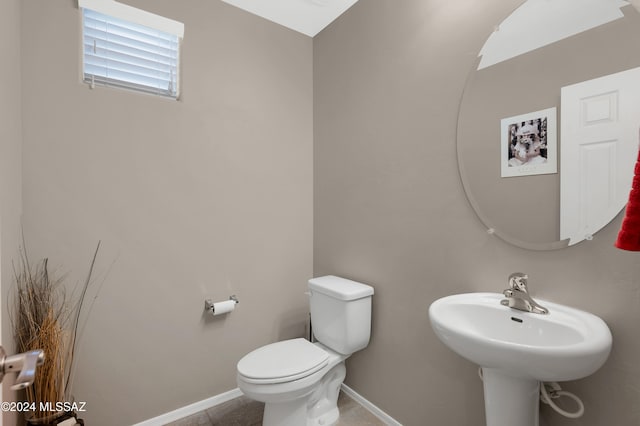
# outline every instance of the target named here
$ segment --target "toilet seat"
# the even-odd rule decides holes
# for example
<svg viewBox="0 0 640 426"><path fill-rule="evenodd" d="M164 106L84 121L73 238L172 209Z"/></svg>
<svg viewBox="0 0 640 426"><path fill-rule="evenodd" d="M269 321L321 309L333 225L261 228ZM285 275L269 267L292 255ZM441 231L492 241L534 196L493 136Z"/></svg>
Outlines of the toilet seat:
<svg viewBox="0 0 640 426"><path fill-rule="evenodd" d="M269 344L257 349L244 356L237 364L237 370L245 382L259 384L271 384L289 382L306 377L324 368L328 364L329 353L305 339L299 338Z"/></svg>

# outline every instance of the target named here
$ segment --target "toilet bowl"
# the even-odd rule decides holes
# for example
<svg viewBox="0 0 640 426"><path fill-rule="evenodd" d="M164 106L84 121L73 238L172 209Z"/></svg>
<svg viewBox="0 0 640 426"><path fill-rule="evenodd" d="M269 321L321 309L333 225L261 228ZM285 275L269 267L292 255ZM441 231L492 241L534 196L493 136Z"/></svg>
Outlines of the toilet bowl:
<svg viewBox="0 0 640 426"><path fill-rule="evenodd" d="M318 342L313 343L301 338L287 340L270 344L257 349L244 356L237 364L237 383L240 390L248 397L265 403L263 426L327 426L335 424L340 416L337 403L340 387L346 375L345 360L354 352L362 349L368 345L370 333L371 299L373 287L334 276L327 276L309 280L311 316L314 332Z"/></svg>
<svg viewBox="0 0 640 426"><path fill-rule="evenodd" d="M274 343L260 348L248 354L238 363L237 380L238 386L247 397L265 403L263 425L297 426L306 425L331 425L338 419L337 400L341 383L344 379L346 371L344 361L348 356L336 353L318 343L313 343L301 338Z"/></svg>

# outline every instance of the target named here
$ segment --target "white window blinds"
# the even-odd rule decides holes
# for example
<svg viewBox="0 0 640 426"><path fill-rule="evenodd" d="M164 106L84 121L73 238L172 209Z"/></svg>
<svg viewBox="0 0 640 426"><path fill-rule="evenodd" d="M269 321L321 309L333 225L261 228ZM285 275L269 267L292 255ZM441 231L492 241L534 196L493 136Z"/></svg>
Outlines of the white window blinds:
<svg viewBox="0 0 640 426"><path fill-rule="evenodd" d="M159 95L177 99L179 95L179 52L181 36L107 14L88 8L83 8L83 65L84 81L92 85L96 84L130 89ZM125 6L111 1L106 4L115 4L120 7ZM150 14L154 18L167 19ZM81 6L87 0L79 2ZM147 12L137 11L143 14Z"/></svg>

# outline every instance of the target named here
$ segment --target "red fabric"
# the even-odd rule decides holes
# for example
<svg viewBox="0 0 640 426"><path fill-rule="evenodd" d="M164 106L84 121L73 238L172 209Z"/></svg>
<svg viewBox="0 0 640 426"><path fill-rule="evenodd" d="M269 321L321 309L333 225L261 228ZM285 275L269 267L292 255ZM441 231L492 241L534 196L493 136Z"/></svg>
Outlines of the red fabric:
<svg viewBox="0 0 640 426"><path fill-rule="evenodd" d="M631 251L640 251L640 151L634 171L634 177L624 218L615 245L618 248Z"/></svg>

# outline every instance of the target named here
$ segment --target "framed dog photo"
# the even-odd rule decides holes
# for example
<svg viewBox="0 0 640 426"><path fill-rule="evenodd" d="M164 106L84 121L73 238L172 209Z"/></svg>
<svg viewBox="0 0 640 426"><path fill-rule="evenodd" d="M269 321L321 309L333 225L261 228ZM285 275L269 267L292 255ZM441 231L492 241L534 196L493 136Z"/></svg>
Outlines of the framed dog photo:
<svg viewBox="0 0 640 426"><path fill-rule="evenodd" d="M557 173L557 115L556 108L555 107L520 115L501 119L501 177L510 177Z"/></svg>

